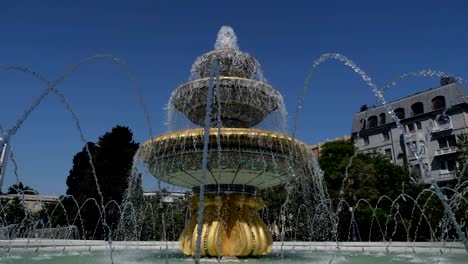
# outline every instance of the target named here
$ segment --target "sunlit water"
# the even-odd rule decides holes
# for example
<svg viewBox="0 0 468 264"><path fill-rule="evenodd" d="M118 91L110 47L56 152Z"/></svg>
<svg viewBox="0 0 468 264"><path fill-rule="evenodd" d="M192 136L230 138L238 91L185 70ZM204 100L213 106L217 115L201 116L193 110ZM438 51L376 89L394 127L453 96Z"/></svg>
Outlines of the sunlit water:
<svg viewBox="0 0 468 264"><path fill-rule="evenodd" d="M261 258L235 259L223 259L221 263L295 263L299 264L306 263L358 263L363 264L370 263L374 264L383 263L438 263L445 264L468 263L468 257L463 255L440 255L442 256L430 255L398 254L372 253L327 252L285 252L283 256L279 253L271 254ZM109 252L101 251L99 252L56 252L36 254L35 253L15 254L9 257L7 256L0 257L0 263L11 263L18 264L22 263L35 264L59 264L64 263L71 264L94 263L109 263ZM161 253L161 252L140 251L136 252L120 251L114 252L114 263L192 263L193 259L189 258L178 252L170 251ZM201 263L217 263L217 258L202 258Z"/></svg>

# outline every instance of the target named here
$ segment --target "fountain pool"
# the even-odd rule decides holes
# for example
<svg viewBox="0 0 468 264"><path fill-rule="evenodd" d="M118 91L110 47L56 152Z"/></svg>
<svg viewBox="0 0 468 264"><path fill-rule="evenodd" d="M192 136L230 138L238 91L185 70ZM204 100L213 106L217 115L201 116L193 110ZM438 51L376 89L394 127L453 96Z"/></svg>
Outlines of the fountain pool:
<svg viewBox="0 0 468 264"><path fill-rule="evenodd" d="M262 263L294 263L298 264L313 263L346 263L350 264L354 263L358 264L393 263L441 263L459 264L466 263L467 259L465 255L443 255L421 254L373 253L343 252L316 252L304 251L298 252L286 251L282 253L274 252L261 258L250 258L246 259L238 258L230 258L222 259L220 263L247 263L251 264ZM104 263L109 263L109 253L105 251L97 252L52 252L39 254L31 253L15 254L14 257L0 257L0 263L29 264L60 264L65 263L70 264L93 263L97 264ZM147 251L119 251L114 253L114 263L185 263L191 263L193 259L184 255L179 251L155 252ZM216 258L203 258L200 263L218 263Z"/></svg>

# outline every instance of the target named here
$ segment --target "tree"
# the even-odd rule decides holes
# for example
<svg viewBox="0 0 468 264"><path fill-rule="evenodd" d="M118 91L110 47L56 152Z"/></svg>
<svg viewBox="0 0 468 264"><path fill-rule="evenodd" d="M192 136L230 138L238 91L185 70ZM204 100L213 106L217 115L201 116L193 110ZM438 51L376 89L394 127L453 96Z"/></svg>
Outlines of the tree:
<svg viewBox="0 0 468 264"><path fill-rule="evenodd" d="M45 228L51 227L66 226L70 225L68 217L63 203L59 202L53 202L44 204L43 208L38 212L38 217L39 223L38 227L47 227Z"/></svg>
<svg viewBox="0 0 468 264"><path fill-rule="evenodd" d="M22 195L37 195L37 191L28 186L24 186L22 182L17 182L19 183L14 184L8 188L7 194L20 195L11 200L7 202L2 202L0 205L0 210L2 213L0 216L0 220L2 220L9 224L18 224L22 223L23 224L28 222L27 216L30 216L30 212L20 197Z"/></svg>
<svg viewBox="0 0 468 264"><path fill-rule="evenodd" d="M343 180L345 173L346 167L348 166L349 160L355 153L355 148L351 141L339 140L331 141L324 144L320 154L319 164L324 173L325 182L327 183L328 190L331 197L336 200L339 196L339 192L341 189Z"/></svg>
<svg viewBox="0 0 468 264"><path fill-rule="evenodd" d="M3 225L18 224L22 223L26 218L27 214L27 209L17 196L14 199L7 202L2 202L0 205L0 209L3 209L1 213L2 213L0 218Z"/></svg>
<svg viewBox="0 0 468 264"><path fill-rule="evenodd" d="M362 198L373 201L383 195L386 195L395 198L404 191L407 192L413 192L419 190L419 186L414 185L411 181L410 172L404 167L393 164L390 160L383 155L378 153L373 153L367 154L359 153L355 155L355 147L351 141L342 141L333 141L325 143L319 159L320 166L324 172L324 176L329 192L334 199L340 198L338 194L347 195L351 192L357 199ZM347 182L343 182L346 174L346 169L348 174Z"/></svg>
<svg viewBox="0 0 468 264"><path fill-rule="evenodd" d="M161 191L156 192L154 196L145 197L145 202L144 219L142 223L141 236L137 239L144 240L163 240L176 241L180 235L185 225L189 204L185 199L176 199L172 202L165 202L164 199L169 193L166 189L159 190Z"/></svg>
<svg viewBox="0 0 468 264"><path fill-rule="evenodd" d="M387 232L395 239L406 239L407 234L403 225L407 224L416 215L412 213L414 202L402 198L401 193L415 198L421 190L420 186L413 184L411 180L409 171L404 167L395 165L382 154L374 153L367 154L355 153L355 147L351 141L332 141L324 144L319 160L330 195L333 200L338 214L339 222L337 238L341 240L349 240L352 225L358 229L360 238L364 239L381 240L383 235L380 230L374 230L377 226L375 221L387 224L391 223L390 228L396 228L399 232ZM391 222L396 220L388 218L396 213L396 209L401 218L397 223ZM397 200L397 207L388 200ZM389 197L376 204L382 196ZM350 223L354 216L356 223ZM361 199L366 201L358 203Z"/></svg>
<svg viewBox="0 0 468 264"><path fill-rule="evenodd" d="M466 163L468 159L468 134L461 134L457 136L457 149L456 160L458 165L457 167L456 174L458 177L458 181L455 185L459 188L464 188L468 179L468 170L466 167Z"/></svg>
<svg viewBox="0 0 468 264"><path fill-rule="evenodd" d="M68 198L64 199L64 204L67 208L67 212L73 212L81 215L80 223L73 223L80 226L82 221L83 225L81 228L84 237L89 239L96 238L103 239L113 229L115 229L120 215L117 205L122 203L123 196L128 185L128 180L132 166L133 158L138 148L139 144L133 141L133 135L128 127L116 126L109 132L100 137L97 144L91 142L87 143L87 148L76 154L73 160L73 166L67 179L67 184L68 188L67 192ZM74 200L82 207L79 211ZM107 226L102 225L105 217ZM106 214L102 214L103 208L104 204ZM92 166L90 160L94 166L94 171ZM103 228L95 228L98 226Z"/></svg>
<svg viewBox="0 0 468 264"><path fill-rule="evenodd" d="M28 186L24 186L22 182L18 182L9 187L8 190L7 194L23 194L36 195L39 193L32 188Z"/></svg>
<svg viewBox="0 0 468 264"><path fill-rule="evenodd" d="M98 179L104 199L106 203L113 200L120 204L122 201L124 193L128 185L128 177L129 177L133 162L133 158L140 144L133 142L133 135L128 127L115 126L109 134L109 132L100 137L98 143L98 148L96 154L96 171L98 175Z"/></svg>

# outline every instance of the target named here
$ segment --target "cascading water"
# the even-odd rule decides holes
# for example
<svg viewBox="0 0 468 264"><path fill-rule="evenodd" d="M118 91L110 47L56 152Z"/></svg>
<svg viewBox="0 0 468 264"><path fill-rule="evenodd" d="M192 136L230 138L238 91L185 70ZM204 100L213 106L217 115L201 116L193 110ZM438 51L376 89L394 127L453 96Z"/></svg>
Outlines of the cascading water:
<svg viewBox="0 0 468 264"><path fill-rule="evenodd" d="M44 238L78 238L84 235L73 225L79 221L83 227L80 211L86 205L93 204L99 211L100 219L94 231L102 227L107 233L105 245L90 240L81 242L90 252L92 248L101 247L110 251L110 263L120 254L115 249L141 249L163 250L166 263L180 257L169 252L176 247L171 240L175 240L184 226L180 239L180 246L184 254L193 256L198 264L202 256L214 256L220 262L222 256L260 256L272 251L281 250L281 257L294 261L295 257L288 250L321 248L343 250L352 246L339 240L339 224L349 220L349 227L345 230L348 240L374 240L375 236L381 241L380 248L388 252L399 246L398 242L391 242L397 231L397 222L402 216L400 203L411 202L410 223L403 225L407 242L401 248L412 247L415 252L419 229L423 223L429 225L430 241L445 241L452 227L468 251L464 219L459 220L454 213L460 206L468 204L466 182L461 181L452 189L440 187L432 178L431 187L414 198L402 192L396 199L383 195L374 206L365 199L357 199L350 204L343 196L355 155L351 157L343 176L340 199L336 207L331 202L324 180L324 175L308 146L295 138L300 111L315 70L320 64L330 59L339 60L360 75L395 122L428 178L431 173L422 161L415 145L410 141L407 133L385 98L383 92L398 81L409 77L426 76L449 76L442 71L426 70L404 74L380 90L365 72L345 56L334 53L325 54L315 61L305 82L303 92L298 101L291 138L285 134L285 107L282 96L276 89L267 84L257 59L239 49L236 35L231 27L221 27L213 50L198 57L192 66L189 82L177 87L171 95L168 105L168 133L150 140L141 147L135 156L124 201L120 204L110 201L105 205L95 171L96 188L101 198L87 200L81 205L72 197L78 209L76 215L66 215L68 226L51 229L51 226L21 230L6 224L4 213L11 204L0 205L0 237L9 239L4 251L10 252L18 249L11 234L28 239L26 246L40 253L45 247L39 247L34 235ZM23 123L49 93L54 92L69 112L90 157L90 153L78 118L57 86L67 77L83 65L96 59L109 58L124 66L129 77L136 86L151 138L152 132L149 115L135 78L121 58L110 55L97 55L86 59L72 67L54 82L50 82L39 74L26 68L15 66L1 66L0 70L15 70L30 74L46 84L47 88L24 113L12 127L4 132L6 139L12 138ZM144 197L141 181L142 162L161 181L193 189L193 197L180 208L162 203L162 191L158 193L159 201L153 204ZM259 193L281 184L285 185L283 193L274 193L273 197L285 194L279 214L272 213L259 197ZM437 197L444 207L446 216L441 219L439 226L431 226L426 211L432 197ZM359 226L355 212L359 208L371 208L372 216L367 239ZM106 214L110 208L118 208L121 223L114 229L107 224ZM291 206L291 196L299 191L304 202L295 211ZM384 207L390 207L384 223L380 220L376 213ZM346 254L337 257L333 254L323 258L329 263L339 260ZM307 240L308 245L288 241L291 237ZM18 227L33 218L33 214L26 214ZM185 222L176 224L176 214L183 214ZM70 244L60 245L62 252L73 248ZM341 219L342 212L349 210L349 219ZM50 215L63 206L60 200ZM329 245L313 242L322 240L334 242ZM140 240L160 240L164 241L144 243ZM278 260L267 257L264 261L273 262ZM270 229L273 235L280 244L274 244ZM450 198L444 197L444 192L452 194ZM463 79L455 77L461 83L467 83ZM62 243L58 240L44 243Z"/></svg>

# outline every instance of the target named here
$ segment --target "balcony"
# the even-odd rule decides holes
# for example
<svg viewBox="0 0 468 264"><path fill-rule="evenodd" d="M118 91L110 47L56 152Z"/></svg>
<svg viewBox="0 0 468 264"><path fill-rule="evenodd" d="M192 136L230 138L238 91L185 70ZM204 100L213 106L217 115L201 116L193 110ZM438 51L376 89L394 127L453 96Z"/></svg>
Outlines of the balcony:
<svg viewBox="0 0 468 264"><path fill-rule="evenodd" d="M432 178L433 176L437 182L439 182L453 180L455 176L455 174L453 171L443 170L437 170L431 172L432 177L425 177L426 176L421 177L418 179L420 183L429 184L432 182Z"/></svg>
<svg viewBox="0 0 468 264"><path fill-rule="evenodd" d="M437 133L445 131L452 130L453 128L453 124L451 118L448 116L438 116L434 122L432 129L432 133Z"/></svg>
<svg viewBox="0 0 468 264"><path fill-rule="evenodd" d="M437 125L437 124L433 127L432 128L432 133L436 133L445 131L452 130L453 128L453 126L451 122L450 123L441 125Z"/></svg>
<svg viewBox="0 0 468 264"><path fill-rule="evenodd" d="M443 170L439 171L439 176L437 177L437 181L446 181L451 180L455 177L455 173L452 171Z"/></svg>
<svg viewBox="0 0 468 264"><path fill-rule="evenodd" d="M447 147L443 148L440 149L436 150L435 149L434 156L439 156L444 155L453 154L457 152L457 148L455 147Z"/></svg>

